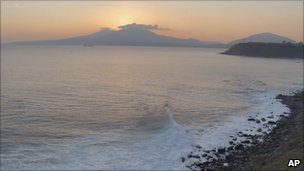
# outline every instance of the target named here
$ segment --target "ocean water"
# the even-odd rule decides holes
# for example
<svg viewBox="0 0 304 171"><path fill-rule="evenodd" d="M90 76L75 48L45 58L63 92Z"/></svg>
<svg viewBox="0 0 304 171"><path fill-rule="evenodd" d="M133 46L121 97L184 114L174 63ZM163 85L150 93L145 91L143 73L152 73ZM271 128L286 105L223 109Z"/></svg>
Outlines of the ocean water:
<svg viewBox="0 0 304 171"><path fill-rule="evenodd" d="M230 56L218 54L226 49L151 47L116 47L96 46L92 47L70 46L7 46L1 48L1 169L58 169L62 170L93 169L127 169L180 170L187 169L180 158L190 153L196 144L207 150L216 147L227 145L229 136L241 131L259 127L246 121L249 116L263 117L272 112L277 116L289 110L273 98L279 93L286 94L303 87L303 60L273 59Z"/></svg>

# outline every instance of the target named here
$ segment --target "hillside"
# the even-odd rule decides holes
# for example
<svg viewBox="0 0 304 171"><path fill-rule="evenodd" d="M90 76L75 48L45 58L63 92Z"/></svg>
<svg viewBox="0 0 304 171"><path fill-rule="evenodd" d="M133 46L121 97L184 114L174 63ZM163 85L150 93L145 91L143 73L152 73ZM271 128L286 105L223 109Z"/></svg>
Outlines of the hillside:
<svg viewBox="0 0 304 171"><path fill-rule="evenodd" d="M285 42L294 43L298 43L294 40L290 39L290 38L275 34L271 33L261 33L257 34L254 34L247 37L232 41L227 44L228 45L231 47L232 46L239 43L257 42L272 43L280 43Z"/></svg>
<svg viewBox="0 0 304 171"><path fill-rule="evenodd" d="M285 43L267 43L255 42L252 42L248 43L240 43L233 46L231 48L221 54L233 55L244 56L260 57L281 58L303 58L303 48L304 48L303 44L297 43L299 44Z"/></svg>

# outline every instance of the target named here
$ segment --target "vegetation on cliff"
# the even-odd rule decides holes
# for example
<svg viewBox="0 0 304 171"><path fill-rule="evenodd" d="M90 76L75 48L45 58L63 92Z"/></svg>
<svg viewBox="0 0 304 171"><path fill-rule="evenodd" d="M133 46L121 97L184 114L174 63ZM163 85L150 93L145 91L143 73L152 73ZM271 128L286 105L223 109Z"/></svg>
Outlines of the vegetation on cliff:
<svg viewBox="0 0 304 171"><path fill-rule="evenodd" d="M234 55L244 56L261 57L284 58L303 58L303 53L304 47L303 43L294 43L296 44L290 43L284 43L286 42L280 43L270 43L254 42L251 42L247 43L240 43L233 46L231 48L221 54Z"/></svg>

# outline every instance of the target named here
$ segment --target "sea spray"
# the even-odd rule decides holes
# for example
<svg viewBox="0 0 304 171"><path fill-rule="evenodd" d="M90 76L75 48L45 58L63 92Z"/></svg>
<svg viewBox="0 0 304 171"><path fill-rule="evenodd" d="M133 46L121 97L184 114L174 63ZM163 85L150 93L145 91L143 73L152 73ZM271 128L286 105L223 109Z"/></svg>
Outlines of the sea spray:
<svg viewBox="0 0 304 171"><path fill-rule="evenodd" d="M194 136L195 142L197 145L193 149L190 156L203 156L196 158L188 157L185 162L186 166L192 167L194 163L199 161L202 163L211 160L220 158L225 156L218 155L219 150L223 149L223 154L225 153L225 149L232 147L232 149L236 149L232 146L241 143L244 145L250 145L250 141L247 140L247 137L256 136L256 135L262 137L262 135L270 132L276 125L268 123L275 123L282 115L287 116L289 109L284 105L280 103L278 99L275 99L275 94L272 92L267 92L263 93L255 93L251 95L254 104L256 104L255 107L250 109L250 112L245 114L241 116L237 116L231 117L229 121L226 122L221 125L214 128L205 128L206 132L205 130L200 136ZM209 159L208 156L213 156ZM261 141L261 139L256 139ZM208 154L206 152L207 150Z"/></svg>

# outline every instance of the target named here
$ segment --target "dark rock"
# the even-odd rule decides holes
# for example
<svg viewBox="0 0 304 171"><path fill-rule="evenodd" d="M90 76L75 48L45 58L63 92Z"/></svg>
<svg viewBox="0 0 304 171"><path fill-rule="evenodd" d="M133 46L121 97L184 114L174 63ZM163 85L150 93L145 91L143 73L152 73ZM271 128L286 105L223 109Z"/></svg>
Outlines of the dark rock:
<svg viewBox="0 0 304 171"><path fill-rule="evenodd" d="M256 119L256 123L260 123L260 120Z"/></svg>
<svg viewBox="0 0 304 171"><path fill-rule="evenodd" d="M206 166L202 163L198 163L197 166L201 168L204 168Z"/></svg>
<svg viewBox="0 0 304 171"><path fill-rule="evenodd" d="M257 141L253 141L252 143L253 145L257 145L259 143Z"/></svg>
<svg viewBox="0 0 304 171"><path fill-rule="evenodd" d="M260 127L257 131L257 132L261 132L262 130Z"/></svg>
<svg viewBox="0 0 304 171"><path fill-rule="evenodd" d="M277 123L273 121L268 121L268 124L273 125Z"/></svg>
<svg viewBox="0 0 304 171"><path fill-rule="evenodd" d="M229 144L232 145L235 143L233 141L229 141Z"/></svg>
<svg viewBox="0 0 304 171"><path fill-rule="evenodd" d="M233 156L237 159L243 159L247 156L241 154L239 155L238 155Z"/></svg>
<svg viewBox="0 0 304 171"><path fill-rule="evenodd" d="M226 149L224 148L218 148L217 152L220 154L221 154L225 153Z"/></svg>
<svg viewBox="0 0 304 171"><path fill-rule="evenodd" d="M252 118L248 118L248 121L254 121L256 120Z"/></svg>
<svg viewBox="0 0 304 171"><path fill-rule="evenodd" d="M207 168L206 171L213 171L215 170L211 168Z"/></svg>
<svg viewBox="0 0 304 171"><path fill-rule="evenodd" d="M201 158L197 155L194 155L190 154L189 153L188 158Z"/></svg>
<svg viewBox="0 0 304 171"><path fill-rule="evenodd" d="M199 145L194 146L199 149L203 148Z"/></svg>
<svg viewBox="0 0 304 171"><path fill-rule="evenodd" d="M241 144L239 144L235 146L234 149L236 150L240 150L244 149L244 146Z"/></svg>
<svg viewBox="0 0 304 171"><path fill-rule="evenodd" d="M226 154L225 159L228 160L232 159L232 156L231 155L227 155Z"/></svg>
<svg viewBox="0 0 304 171"><path fill-rule="evenodd" d="M272 119L273 117L273 115L266 117Z"/></svg>
<svg viewBox="0 0 304 171"><path fill-rule="evenodd" d="M202 157L207 157L207 154L203 154Z"/></svg>
<svg viewBox="0 0 304 171"><path fill-rule="evenodd" d="M244 144L249 144L251 142L249 140L245 140L245 141L240 142Z"/></svg>
<svg viewBox="0 0 304 171"><path fill-rule="evenodd" d="M181 157L182 162L186 161L185 160L185 158L183 157Z"/></svg>
<svg viewBox="0 0 304 171"><path fill-rule="evenodd" d="M226 149L229 151L233 151L233 146L231 146Z"/></svg>
<svg viewBox="0 0 304 171"><path fill-rule="evenodd" d="M201 157L198 155L192 155L192 158L196 158L199 159Z"/></svg>
<svg viewBox="0 0 304 171"><path fill-rule="evenodd" d="M265 122L267 120L264 118L262 118L261 121Z"/></svg>
<svg viewBox="0 0 304 171"><path fill-rule="evenodd" d="M211 163L207 161L202 164L205 166L207 166Z"/></svg>

